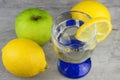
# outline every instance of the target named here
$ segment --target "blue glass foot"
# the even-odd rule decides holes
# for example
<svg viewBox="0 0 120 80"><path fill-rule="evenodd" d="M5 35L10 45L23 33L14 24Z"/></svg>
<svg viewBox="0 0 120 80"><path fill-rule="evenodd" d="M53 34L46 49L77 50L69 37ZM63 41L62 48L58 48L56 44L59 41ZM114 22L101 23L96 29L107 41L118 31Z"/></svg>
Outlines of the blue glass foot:
<svg viewBox="0 0 120 80"><path fill-rule="evenodd" d="M91 59L90 58L85 61L84 62L75 64L62 61L63 60L58 60L58 69L61 74L69 78L81 78L88 74L89 70L90 72L91 66Z"/></svg>

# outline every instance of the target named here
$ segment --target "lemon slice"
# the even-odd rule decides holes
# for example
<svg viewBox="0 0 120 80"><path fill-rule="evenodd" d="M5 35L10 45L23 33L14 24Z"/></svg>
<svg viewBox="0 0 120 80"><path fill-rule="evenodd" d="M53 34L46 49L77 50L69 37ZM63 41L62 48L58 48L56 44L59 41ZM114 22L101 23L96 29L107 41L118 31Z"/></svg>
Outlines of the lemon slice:
<svg viewBox="0 0 120 80"><path fill-rule="evenodd" d="M96 36L97 43L98 42L100 42L104 40L105 38L106 40L106 38L110 33L112 29L112 25L110 21L108 19L101 17L97 18L95 18L90 20L84 24L80 27L79 28L76 33L75 37L79 40L84 42L88 42L89 41Z"/></svg>

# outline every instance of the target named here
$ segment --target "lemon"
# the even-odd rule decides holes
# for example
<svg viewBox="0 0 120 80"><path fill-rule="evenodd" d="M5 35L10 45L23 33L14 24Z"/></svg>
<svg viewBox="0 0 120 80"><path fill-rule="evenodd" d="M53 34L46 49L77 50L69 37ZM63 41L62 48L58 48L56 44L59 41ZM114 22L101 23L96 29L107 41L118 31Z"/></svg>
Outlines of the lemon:
<svg viewBox="0 0 120 80"><path fill-rule="evenodd" d="M98 17L100 18L95 18L90 20L86 23L84 24L80 27L79 28L76 33L75 37L79 40L84 42L88 42L89 41L96 36L96 38L94 38L98 41L96 42L100 42L104 40L105 40L110 33L112 29L112 24L110 23L111 22L106 19L106 18Z"/></svg>
<svg viewBox="0 0 120 80"><path fill-rule="evenodd" d="M90 16L89 16L86 14L82 12L76 11L71 11L71 13L72 19L79 20L83 20L81 21L86 22L90 20L91 19Z"/></svg>
<svg viewBox="0 0 120 80"><path fill-rule="evenodd" d="M84 0L80 2L71 8L71 11L79 11L87 14L92 18L103 17L109 20L110 22L111 20L111 19L109 11L106 6L105 6L101 3L95 0ZM74 16L75 16L75 15L74 14Z"/></svg>
<svg viewBox="0 0 120 80"><path fill-rule="evenodd" d="M44 52L42 48L36 43L31 40L27 39L16 38L18 39L14 39L8 42L2 49L2 59L4 67L11 73L17 76L22 77L32 77L46 70L47 63L46 61Z"/></svg>

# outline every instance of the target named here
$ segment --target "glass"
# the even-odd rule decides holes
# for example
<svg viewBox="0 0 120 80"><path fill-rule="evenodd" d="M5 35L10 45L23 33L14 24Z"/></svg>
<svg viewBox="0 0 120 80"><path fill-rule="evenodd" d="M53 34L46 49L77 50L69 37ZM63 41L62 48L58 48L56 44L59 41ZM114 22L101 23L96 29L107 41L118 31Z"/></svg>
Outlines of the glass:
<svg viewBox="0 0 120 80"><path fill-rule="evenodd" d="M92 35L89 40L89 41L84 42L77 39L76 40L75 34L76 36L76 31L84 24L88 21L91 20L91 17L88 15L82 12L74 11L69 11L61 14L57 17L53 25L52 30L52 40L54 49L56 54L58 58L58 69L60 73L67 77L72 78L80 78L84 76L90 71L91 67L91 61L90 57L96 45L96 28L94 24L93 26L93 30L90 34Z"/></svg>

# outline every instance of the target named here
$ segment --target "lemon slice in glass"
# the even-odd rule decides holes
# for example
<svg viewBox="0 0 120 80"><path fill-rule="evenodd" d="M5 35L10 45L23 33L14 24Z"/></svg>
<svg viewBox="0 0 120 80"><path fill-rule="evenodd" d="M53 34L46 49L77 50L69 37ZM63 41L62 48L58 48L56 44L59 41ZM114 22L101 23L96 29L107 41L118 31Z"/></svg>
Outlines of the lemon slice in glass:
<svg viewBox="0 0 120 80"><path fill-rule="evenodd" d="M80 27L78 29L75 36L78 40L85 42L86 42L90 41L93 36L95 35L96 37L97 42L100 42L107 38L107 37L110 33L112 29L112 25L110 21L108 19L101 17L97 18L94 18L90 20L84 24Z"/></svg>

